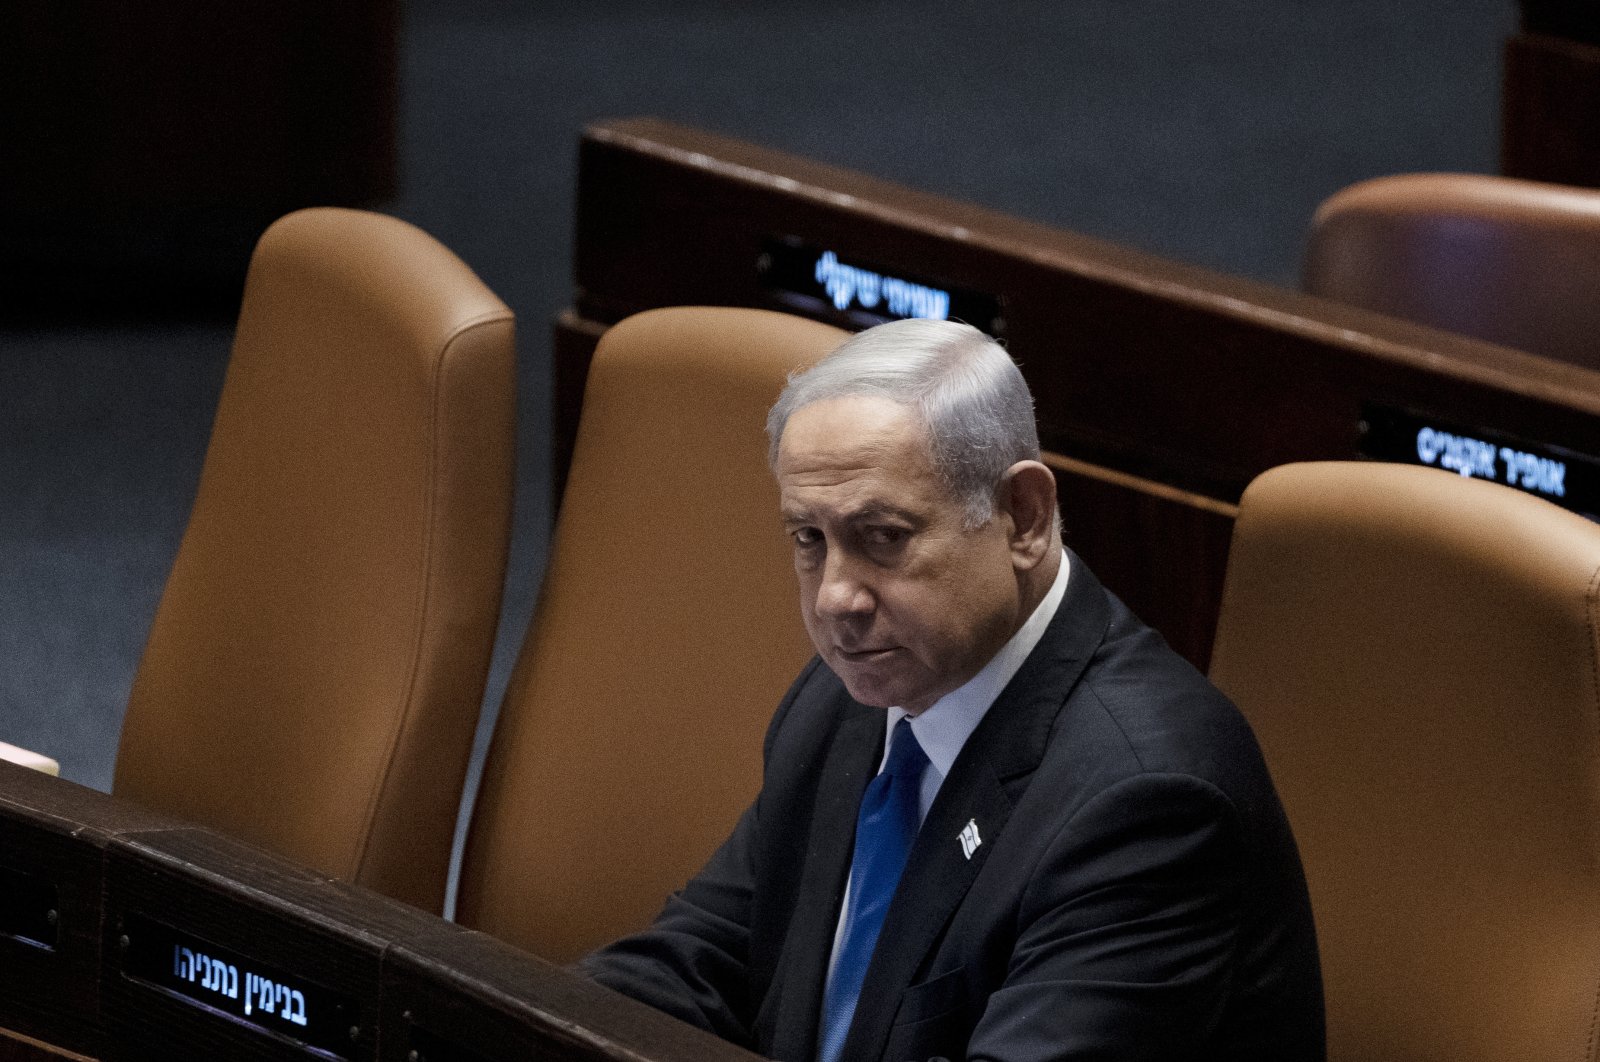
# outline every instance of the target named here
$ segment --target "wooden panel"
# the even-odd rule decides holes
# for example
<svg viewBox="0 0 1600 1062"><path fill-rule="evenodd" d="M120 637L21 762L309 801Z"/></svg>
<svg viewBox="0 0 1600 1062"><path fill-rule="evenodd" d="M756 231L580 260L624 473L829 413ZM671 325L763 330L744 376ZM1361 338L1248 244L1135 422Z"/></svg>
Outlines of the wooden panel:
<svg viewBox="0 0 1600 1062"><path fill-rule="evenodd" d="M61 945L52 961L28 967L0 961L0 1058L35 1062L86 1055L109 1062L188 1060L410 1059L413 1049L432 1060L564 1059L573 1062L738 1062L755 1057L515 949L406 905L331 879L215 833L141 811L73 784L0 762L0 871L49 874L64 896L88 909L82 918L63 902ZM306 1032L281 1019L242 1015L239 999L254 972L286 990L273 997L278 1008L301 990ZM302 1044L320 1023L339 1035L319 1053ZM310 1020L330 996L337 997L331 1023ZM29 977L42 978L48 993L29 987Z"/></svg>
<svg viewBox="0 0 1600 1062"><path fill-rule="evenodd" d="M1048 452L1043 457L1057 477L1065 541L1136 615L1162 633L1172 647L1203 672L1209 666L1236 506Z"/></svg>
<svg viewBox="0 0 1600 1062"><path fill-rule="evenodd" d="M253 973L311 996L311 1021L320 1025L324 1017L307 984L349 1000L339 1024L350 1031L328 1047L350 1062L371 1062L376 1056L382 935L348 933L349 911L341 911L329 879L236 842L198 829L124 835L108 849L101 977L102 1020L109 1058L125 1060L206 1060L224 1058L252 1062L294 1062L319 1056L297 1042L294 1024L277 1020L278 1007L293 1001L271 998L272 1015L257 1019L268 1031L228 1019L155 983L130 960L156 944L146 939L165 929L180 933L192 951L217 957L237 968L231 989L249 998ZM228 985L213 996L226 996Z"/></svg>
<svg viewBox="0 0 1600 1062"><path fill-rule="evenodd" d="M400 11L399 0L366 0L333 4L310 0L253 0L224 4L192 0L107 5L96 0L53 0L7 5L0 41L0 129L4 129L5 161L0 170L0 268L8 267L10 308L36 298L63 300L80 319L86 305L141 305L181 280L236 308L239 282L255 239L271 220L295 208L316 205L368 205L394 195Z"/></svg>
<svg viewBox="0 0 1600 1062"><path fill-rule="evenodd" d="M612 1059L666 1056L710 1062L752 1062L756 1056L612 991L574 977L479 932L437 937L395 948L386 967L385 993L386 1021L385 1062L408 1060L413 1050L429 1062L517 1062L531 1058L573 1062L600 1057ZM604 1021L582 1025L565 1019L566 1015L604 1015Z"/></svg>
<svg viewBox="0 0 1600 1062"><path fill-rule="evenodd" d="M43 1038L60 1047L95 1055L100 1045L98 976L102 924L104 850L122 831L154 829L162 820L94 791L0 761L0 874L28 883L26 890L4 890L7 899L31 906L41 890L55 899L52 940L41 941L0 934L0 1027ZM26 911L6 921L36 921Z"/></svg>
<svg viewBox="0 0 1600 1062"><path fill-rule="evenodd" d="M1522 27L1526 32L1566 38L1600 46L1600 8L1591 0L1519 0Z"/></svg>
<svg viewBox="0 0 1600 1062"><path fill-rule="evenodd" d="M1508 176L1588 187L1600 187L1600 45L1536 33L1521 33L1509 39L1505 47L1502 111L1502 172Z"/></svg>

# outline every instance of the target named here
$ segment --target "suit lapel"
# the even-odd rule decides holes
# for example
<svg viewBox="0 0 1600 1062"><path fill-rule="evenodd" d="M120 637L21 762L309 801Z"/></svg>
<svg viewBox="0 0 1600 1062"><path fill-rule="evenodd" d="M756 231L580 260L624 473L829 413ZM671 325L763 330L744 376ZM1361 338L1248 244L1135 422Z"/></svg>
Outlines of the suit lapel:
<svg viewBox="0 0 1600 1062"><path fill-rule="evenodd" d="M785 939L773 988L768 997L777 1007L770 1055L774 1058L804 1060L814 1058L822 996L842 899L853 852L855 826L860 800L884 753L884 710L862 706L850 700L845 720L836 730L820 775L816 807L794 910Z"/></svg>
<svg viewBox="0 0 1600 1062"><path fill-rule="evenodd" d="M921 827L870 962L843 1058L878 1058L885 1046L901 997L919 971L995 845L1025 784L1042 760L1058 713L1104 635L1110 614L1103 587L1076 556L1069 553L1072 566L1067 593L1042 638L963 747ZM967 858L959 835L972 822L982 842Z"/></svg>

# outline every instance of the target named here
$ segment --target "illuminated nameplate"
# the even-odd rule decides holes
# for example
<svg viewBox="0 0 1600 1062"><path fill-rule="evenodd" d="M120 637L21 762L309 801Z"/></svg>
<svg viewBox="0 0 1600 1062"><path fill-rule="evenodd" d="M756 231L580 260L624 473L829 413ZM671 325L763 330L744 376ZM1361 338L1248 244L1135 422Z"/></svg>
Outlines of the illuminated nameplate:
<svg viewBox="0 0 1600 1062"><path fill-rule="evenodd" d="M764 288L781 303L809 314L840 317L863 327L898 319L919 318L960 320L998 338L1005 330L1001 300L995 296L963 290L839 254L835 250L813 246L794 238L765 238L756 268Z"/></svg>
<svg viewBox="0 0 1600 1062"><path fill-rule="evenodd" d="M1466 477L1488 480L1531 493L1592 519L1600 512L1600 459L1550 444L1530 441L1488 429L1463 427L1412 413L1368 403L1363 408L1360 453L1381 460L1440 468Z"/></svg>
<svg viewBox="0 0 1600 1062"><path fill-rule="evenodd" d="M41 948L54 949L57 939L57 891L54 885L37 877L6 868L0 867L0 934Z"/></svg>
<svg viewBox="0 0 1600 1062"><path fill-rule="evenodd" d="M130 914L122 922L127 940L124 974L190 1004L333 1058L345 1058L350 1047L349 1032L356 1009L352 1001L294 975L267 966L156 921Z"/></svg>

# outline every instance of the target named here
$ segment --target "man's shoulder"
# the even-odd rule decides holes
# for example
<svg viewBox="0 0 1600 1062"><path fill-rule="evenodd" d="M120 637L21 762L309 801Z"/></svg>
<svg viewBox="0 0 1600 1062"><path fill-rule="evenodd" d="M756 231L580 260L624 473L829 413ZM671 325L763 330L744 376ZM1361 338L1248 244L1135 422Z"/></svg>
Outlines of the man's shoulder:
<svg viewBox="0 0 1600 1062"><path fill-rule="evenodd" d="M1130 773L1171 773L1195 775L1227 791L1242 783L1253 787L1265 779L1265 767L1251 728L1236 706L1188 661L1173 650L1158 633L1141 622L1110 594L1111 618L1102 641L1065 702L1055 733L1054 744L1067 746L1068 755L1096 757L1101 769L1118 762Z"/></svg>

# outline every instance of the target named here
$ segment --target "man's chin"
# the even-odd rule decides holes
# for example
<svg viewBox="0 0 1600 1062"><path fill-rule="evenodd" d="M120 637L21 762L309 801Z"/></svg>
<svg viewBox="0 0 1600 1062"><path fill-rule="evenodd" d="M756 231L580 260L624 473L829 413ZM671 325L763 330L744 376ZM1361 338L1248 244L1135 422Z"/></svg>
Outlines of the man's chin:
<svg viewBox="0 0 1600 1062"><path fill-rule="evenodd" d="M870 707L887 708L901 704L905 698L904 684L877 673L870 665L844 660L830 660L830 665L843 682L852 698L862 704Z"/></svg>
<svg viewBox="0 0 1600 1062"><path fill-rule="evenodd" d="M861 668L844 661L829 661L829 665L843 682L850 696L871 709L887 709L898 703L894 697L894 689L870 675L864 675Z"/></svg>

